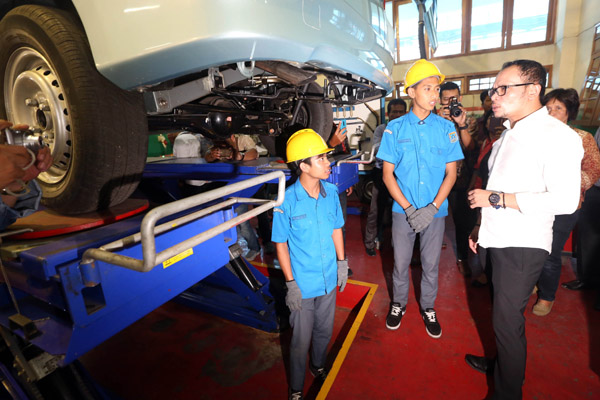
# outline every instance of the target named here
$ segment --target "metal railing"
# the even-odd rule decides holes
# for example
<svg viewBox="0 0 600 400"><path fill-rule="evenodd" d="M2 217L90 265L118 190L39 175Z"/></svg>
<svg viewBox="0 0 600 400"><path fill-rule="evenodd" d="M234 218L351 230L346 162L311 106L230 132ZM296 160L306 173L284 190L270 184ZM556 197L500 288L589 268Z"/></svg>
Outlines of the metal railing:
<svg viewBox="0 0 600 400"><path fill-rule="evenodd" d="M140 232L107 244L98 248L87 249L83 255L81 264L89 264L96 260L105 262L141 272L146 272L165 261L224 232L253 217L272 208L282 204L285 191L285 175L281 170L270 173L232 184L157 207L147 213L142 221ZM155 236L179 226L225 208L230 207L237 203L254 203L260 205L246 212L157 253L156 248ZM163 218L209 202L250 187L259 185L270 181L278 178L278 192L276 200L267 200L233 197L214 205L157 226L157 222ZM142 260L110 252L140 242L142 246Z"/></svg>

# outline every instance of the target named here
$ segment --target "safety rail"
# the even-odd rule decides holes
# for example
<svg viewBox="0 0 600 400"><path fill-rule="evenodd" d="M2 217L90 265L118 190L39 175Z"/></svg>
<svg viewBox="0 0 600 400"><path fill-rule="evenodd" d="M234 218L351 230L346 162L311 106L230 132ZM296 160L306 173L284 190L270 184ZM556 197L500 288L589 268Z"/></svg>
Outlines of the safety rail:
<svg viewBox="0 0 600 400"><path fill-rule="evenodd" d="M147 272L168 259L204 242L259 214L283 203L285 190L285 175L282 170L270 173L245 180L157 207L148 212L141 222L140 232L107 244L98 248L87 249L83 255L81 264L90 264L96 260L105 262L141 272ZM156 251L155 235L171 230L178 226L231 206L237 203L249 203L262 204L242 214L172 246L158 253ZM214 205L157 226L156 223L163 218L209 202L250 187L259 185L273 180L278 178L278 192L276 200L268 200L233 197ZM142 246L142 260L114 253L110 251L122 248L140 242Z"/></svg>

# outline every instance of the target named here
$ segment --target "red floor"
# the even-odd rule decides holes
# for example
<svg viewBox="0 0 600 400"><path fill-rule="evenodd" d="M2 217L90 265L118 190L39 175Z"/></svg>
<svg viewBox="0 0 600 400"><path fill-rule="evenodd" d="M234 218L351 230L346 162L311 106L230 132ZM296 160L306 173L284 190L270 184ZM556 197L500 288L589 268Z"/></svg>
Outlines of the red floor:
<svg viewBox="0 0 600 400"><path fill-rule="evenodd" d="M339 297L330 363L333 367L330 390L322 390L320 399L327 393L327 399L485 399L489 393L492 381L469 367L464 362L464 353L493 352L494 344L490 316L491 308L487 288L474 289L456 270L453 244L453 229L449 220L445 242L449 244L442 252L436 310L443 329L443 337L435 341L426 334L412 287L406 314L398 331L390 331L385 328L385 317L389 307L389 287L394 260L388 243L376 257L367 257L362 244L365 216L349 216L347 227L347 251L350 265L354 272L352 279L379 285L369 305L367 300L356 303L370 287L358 286ZM251 399L281 399L287 396L286 359L289 330L281 334L267 333L202 313L174 303L168 303L84 356L82 360L92 375L119 399L228 399L241 397ZM594 293L568 291L559 287L555 304L550 316L538 317L530 313L535 300L533 295L526 312L529 355L524 390L524 399L600 399L600 312L592 310ZM318 388L312 386L312 376L308 373L305 391L308 399L317 397ZM563 266L562 282L574 278L569 264ZM412 277L418 279L420 269L412 268Z"/></svg>

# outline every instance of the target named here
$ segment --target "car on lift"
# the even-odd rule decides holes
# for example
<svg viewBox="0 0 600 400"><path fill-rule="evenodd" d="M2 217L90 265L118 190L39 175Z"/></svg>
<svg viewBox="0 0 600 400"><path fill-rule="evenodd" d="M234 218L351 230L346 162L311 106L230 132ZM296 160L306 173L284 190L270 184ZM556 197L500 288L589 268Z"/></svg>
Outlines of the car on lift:
<svg viewBox="0 0 600 400"><path fill-rule="evenodd" d="M330 134L333 120L332 104L354 104L383 96L392 90L393 36L380 0L293 0L282 2L250 0L156 0L152 1L88 0L14 0L0 2L0 118L27 124L50 146L54 161L53 166L39 177L45 206L62 213L73 214L105 208L127 200L139 182L146 162L148 133L155 130L186 130L203 134L211 138L227 137L233 133L258 133L271 154L276 152L275 138L293 126L310 127L325 136Z"/></svg>

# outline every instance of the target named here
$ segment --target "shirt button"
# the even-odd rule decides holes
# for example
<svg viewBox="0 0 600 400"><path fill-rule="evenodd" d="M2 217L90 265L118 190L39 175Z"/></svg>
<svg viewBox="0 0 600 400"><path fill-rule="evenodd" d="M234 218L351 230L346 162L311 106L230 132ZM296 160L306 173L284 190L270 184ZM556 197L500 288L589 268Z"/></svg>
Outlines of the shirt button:
<svg viewBox="0 0 600 400"><path fill-rule="evenodd" d="M424 182L420 182L420 184L424 184Z"/></svg>

